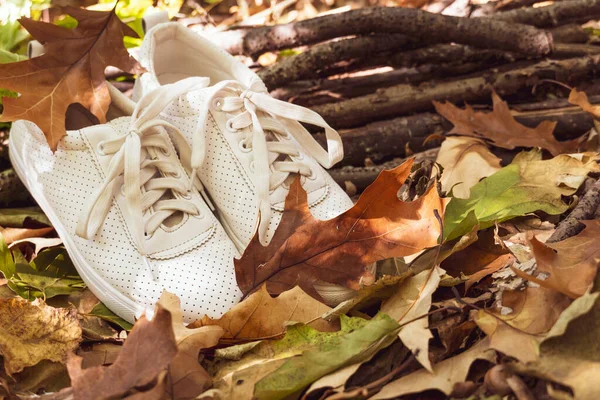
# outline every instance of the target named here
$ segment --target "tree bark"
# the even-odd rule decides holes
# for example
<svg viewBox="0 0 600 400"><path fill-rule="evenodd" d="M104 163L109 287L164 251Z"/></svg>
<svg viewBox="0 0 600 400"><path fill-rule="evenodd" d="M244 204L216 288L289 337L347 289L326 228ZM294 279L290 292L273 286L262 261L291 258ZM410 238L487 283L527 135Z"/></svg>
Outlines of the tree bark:
<svg viewBox="0 0 600 400"><path fill-rule="evenodd" d="M436 42L454 42L487 48L494 48L525 53L538 56L550 53L552 49L552 40L548 33L526 25L506 23L495 18L468 19L429 13L418 9L383 7L373 7L324 16L288 24L232 30L216 35L213 40L231 53L255 56L264 52L312 44L336 38L354 35L365 35L373 33L399 33L408 35L425 43Z"/></svg>
<svg viewBox="0 0 600 400"><path fill-rule="evenodd" d="M600 0L575 0L571 1L560 1L544 7L532 7L519 9L498 13L481 18L491 18L504 21L524 24L534 26L540 28L545 28L577 22L588 21L597 18L600 14Z"/></svg>
<svg viewBox="0 0 600 400"><path fill-rule="evenodd" d="M440 142L436 140L425 141L430 135L435 134L441 135L451 129L452 125L438 114L434 113L422 113L414 115L376 122L354 129L340 132L344 144L345 154L340 166L352 165L357 166L364 166L367 157L377 164L392 157L402 157L437 146ZM593 119L589 114L576 107L571 107L515 113L514 114L516 120L526 126L534 127L545 120L557 121L554 133L558 140L567 140L576 138L589 131L593 126ZM323 146L326 140L324 133L319 133L314 136ZM593 104L600 102L600 96L590 97Z"/></svg>
<svg viewBox="0 0 600 400"><path fill-rule="evenodd" d="M373 94L358 97L335 103L312 107L315 111L319 113L327 120L329 124L337 128L348 128L363 125L372 121L432 109L432 100L457 102L482 100L487 98L493 89L502 95L514 93L520 89L532 86L544 79L551 79L563 82L572 82L596 72L599 68L600 60L600 55L576 58L557 61L549 60L532 65L505 71L494 69L489 70L477 76L447 82L422 84L418 86L408 85L398 85L379 90Z"/></svg>

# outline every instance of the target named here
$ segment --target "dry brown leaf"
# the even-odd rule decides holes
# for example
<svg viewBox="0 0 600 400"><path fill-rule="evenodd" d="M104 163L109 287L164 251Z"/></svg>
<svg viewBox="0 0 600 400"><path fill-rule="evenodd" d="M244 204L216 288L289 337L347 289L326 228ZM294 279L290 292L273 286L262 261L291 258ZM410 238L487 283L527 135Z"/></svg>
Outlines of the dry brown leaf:
<svg viewBox="0 0 600 400"><path fill-rule="evenodd" d="M48 227L36 229L20 228L0 228L0 233L3 237L7 245L17 241L21 241L25 239L31 239L38 238L47 234L53 231L55 229L52 227Z"/></svg>
<svg viewBox="0 0 600 400"><path fill-rule="evenodd" d="M144 316L136 322L122 349L114 363L109 366L98 366L82 370L82 358L73 354L69 358L67 366L72 383L75 399L82 399L121 398L137 387L147 389L150 385L155 386L160 373L166 369L177 352L177 348L172 328L171 314L160 306L157 310L151 322Z"/></svg>
<svg viewBox="0 0 600 400"><path fill-rule="evenodd" d="M486 140L495 146L510 149L518 147L540 147L546 149L553 155L576 152L579 141L575 140L560 142L552 135L557 122L543 121L535 128L529 128L516 121L510 111L507 104L494 91L492 95L493 105L493 112L476 112L469 105L463 110L448 102L444 103L433 102L437 112L450 121L454 126L450 134L464 135Z"/></svg>
<svg viewBox="0 0 600 400"><path fill-rule="evenodd" d="M179 298L171 293L164 291L159 300L158 304L171 313L173 329L177 346L177 353L169 365L167 388L172 399L183 399L194 398L203 392L211 386L212 380L209 374L199 363L199 353L201 349L213 347L217 345L224 332L220 326L205 326L193 329L188 328L184 325L182 312Z"/></svg>
<svg viewBox="0 0 600 400"><path fill-rule="evenodd" d="M195 328L204 326L217 325L224 329L223 339L234 339L242 341L273 337L277 335L285 333L285 326L287 322L296 322L307 323L312 327L320 331L334 331L339 330L339 324L321 319L321 316L332 309L307 295L300 287L296 287L281 294L274 299L267 291L265 284L260 289L252 294L245 300L230 310L219 319L212 319L207 316L189 325L188 328Z"/></svg>
<svg viewBox="0 0 600 400"><path fill-rule="evenodd" d="M600 118L600 106L596 105L592 105L589 101L586 93L582 91L578 91L574 87L570 93L570 94L568 99L569 103L579 106L583 110L591 114L596 118Z"/></svg>
<svg viewBox="0 0 600 400"><path fill-rule="evenodd" d="M455 383L464 381L473 362L479 359L494 362L496 357L495 351L489 349L489 341L486 338L466 351L458 355L440 362L433 367L433 373L423 369L414 372L389 383L381 389L381 391L369 399L395 399L406 394L415 393L419 393L427 390L436 389L447 395L452 393Z"/></svg>
<svg viewBox="0 0 600 400"><path fill-rule="evenodd" d="M13 374L21 371L26 367L33 366L43 360L48 360L58 362L65 362L68 354L78 347L82 333L75 310L51 307L39 300L30 302L20 298L6 299L0 298L0 352L4 358L4 364L7 374Z"/></svg>
<svg viewBox="0 0 600 400"><path fill-rule="evenodd" d="M537 270L549 273L549 277L544 280L535 279L524 273L522 277L532 280L541 285L564 294L572 298L582 296L591 286L597 273L600 262L600 219L590 221L580 221L585 225L585 229L577 235L559 242L548 244L542 243L532 236L530 240L530 245L537 263Z"/></svg>
<svg viewBox="0 0 600 400"><path fill-rule="evenodd" d="M515 257L510 254L503 254L488 264L480 270L469 276L468 280L465 283L465 292L467 292L471 286L478 282L487 276L492 274L505 266L510 265L515 261Z"/></svg>
<svg viewBox="0 0 600 400"><path fill-rule="evenodd" d="M534 361L538 356L538 345L557 320L563 310L569 306L569 300L562 294L543 288L534 288L530 287L523 291L504 292L502 298L502 306L511 308L513 312L505 316L495 312L481 310L475 314L475 322L490 338L490 347L495 349L505 354L516 358L523 362Z"/></svg>
<svg viewBox="0 0 600 400"><path fill-rule="evenodd" d="M432 294L438 287L441 277L446 273L438 265L428 270L424 271L406 280L399 285L394 295L383 303L380 311L397 320L400 325L406 322L428 313L432 302ZM429 339L433 337L428 327L428 318L421 318L408 324L401 329L398 335L401 341L414 353L416 358L427 370L432 371L431 364L429 358Z"/></svg>
<svg viewBox="0 0 600 400"><path fill-rule="evenodd" d="M44 132L51 149L56 150L59 141L65 134L66 111L70 104L78 103L89 109L92 114L103 124L106 120L105 116L110 102L110 98L104 74L106 66L114 66L131 73L140 72L137 62L130 56L123 44L123 35L138 37L135 31L119 20L114 11L108 12L93 11L71 7L66 7L63 11L78 20L78 26L73 29L66 29L53 24L22 18L20 22L34 38L44 45L45 53L38 57L19 62L0 65L0 87L18 92L20 96L16 98L3 98L4 110L0 121L12 121L23 119L34 122Z"/></svg>
<svg viewBox="0 0 600 400"><path fill-rule="evenodd" d="M440 181L442 188L446 193L452 190L453 197L464 198L469 198L470 192L470 188L476 184L483 178L487 177L493 174L501 168L500 159L490 152L485 143L479 139L463 137L447 137L441 145L436 161L439 164L443 167L443 171Z"/></svg>
<svg viewBox="0 0 600 400"><path fill-rule="evenodd" d="M307 196L298 179L291 186L282 219L273 238L266 248L261 245L256 234L240 259L235 261L237 281L243 293L247 294L257 289L266 281L269 293L279 294L297 285L313 297L321 299L313 286L315 281L320 280L341 285L358 290L362 284L371 284L375 278L366 268L373 263L382 259L413 254L425 248L436 245L440 234L440 224L435 215L436 210L443 219L444 202L438 195L434 185L417 201L406 203L399 200L397 194L399 189L409 175L413 161L409 160L395 169L382 172L373 184L365 190L354 207L337 217L326 221L315 220L307 206Z"/></svg>

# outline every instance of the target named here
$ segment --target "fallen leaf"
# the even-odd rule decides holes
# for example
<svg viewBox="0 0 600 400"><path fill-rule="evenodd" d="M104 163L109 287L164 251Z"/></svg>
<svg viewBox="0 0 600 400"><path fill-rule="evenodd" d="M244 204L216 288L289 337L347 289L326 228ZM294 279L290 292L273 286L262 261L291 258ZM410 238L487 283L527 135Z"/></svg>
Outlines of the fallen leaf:
<svg viewBox="0 0 600 400"><path fill-rule="evenodd" d="M398 328L398 324L385 314L379 314L369 321L363 320L353 321L356 325L349 328L346 318L342 318L342 330L335 333L320 333L307 326L296 325L290 328L279 346L298 346L303 349L301 354L286 361L282 366L259 381L255 386L254 396L261 399L280 399L299 391L321 377L335 370L359 356L366 358L372 356L375 350L379 350L382 346L373 346L377 343L381 344L383 339L387 339L384 343L388 346L392 341L388 336Z"/></svg>
<svg viewBox="0 0 600 400"><path fill-rule="evenodd" d="M437 289L440 281L440 277L446 273L438 266L428 270L424 271L415 276L408 279L401 283L392 297L384 302L381 307L381 311L397 321L400 325L428 313L431 306L433 292ZM429 341L433 336L428 328L428 318L424 317L412 322L401 328L398 334L400 339L413 353L417 359L427 370L432 371L432 367L429 358Z"/></svg>
<svg viewBox="0 0 600 400"><path fill-rule="evenodd" d="M71 355L67 363L68 372L71 379L75 398L82 399L121 398L135 388L146 388L154 382L162 371L166 369L177 352L177 348L172 328L172 322L170 312L159 306L151 322L143 316L137 321L117 358L111 366L98 366L82 370L83 357Z"/></svg>
<svg viewBox="0 0 600 400"><path fill-rule="evenodd" d="M14 242L21 241L24 239L29 239L38 238L52 232L55 228L49 227L36 229L18 228L0 228L0 232L8 245Z"/></svg>
<svg viewBox="0 0 600 400"><path fill-rule="evenodd" d="M0 226L7 227L22 228L31 221L48 226L52 225L51 224L43 212L37 207L28 207L30 208L8 209L6 208L0 209Z"/></svg>
<svg viewBox="0 0 600 400"><path fill-rule="evenodd" d="M470 193L470 188L476 184L482 179L493 174L501 168L500 159L490 152L486 145L483 141L477 139L464 137L447 137L441 145L436 161L439 164L443 167L443 171L440 181L443 191L448 192L452 191L452 196L459 198L468 198Z"/></svg>
<svg viewBox="0 0 600 400"><path fill-rule="evenodd" d="M475 322L490 338L490 347L524 362L532 361L538 358L538 345L555 323L563 310L569 306L569 300L563 295L547 289L529 287L523 291L503 292L502 301L502 306L510 308L514 311L506 315L490 310L480 310L475 315Z"/></svg>
<svg viewBox="0 0 600 400"><path fill-rule="evenodd" d="M188 328L216 325L224 329L223 339L235 339L241 341L254 340L273 337L285 333L285 327L287 322L297 322L306 323L320 331L334 331L339 329L338 324L326 321L320 317L332 309L309 296L299 286L282 293L274 299L268 292L264 284L260 289L252 294L244 301L238 304L218 319L213 319L206 316L202 319L190 324Z"/></svg>
<svg viewBox="0 0 600 400"><path fill-rule="evenodd" d="M44 132L51 149L56 150L59 141L66 133L65 123L67 109L70 104L78 103L87 108L101 123L105 122L110 98L104 74L105 68L110 65L131 73L140 72L136 62L129 54L123 44L123 36L139 37L134 31L119 20L114 11L106 12L92 11L67 6L62 10L79 21L77 27L69 29L27 18L21 18L20 22L34 38L44 45L44 55L23 61L0 65L0 87L20 92L19 98L4 98L4 110L0 121L12 121L23 119L33 122Z"/></svg>
<svg viewBox="0 0 600 400"><path fill-rule="evenodd" d="M458 355L440 362L433 367L433 373L423 369L414 372L404 376L384 386L379 393L369 399L394 399L407 394L418 393L428 390L436 389L447 395L451 395L455 383L463 382L466 378L472 363L476 360L485 360L493 363L496 358L495 352L489 348L489 343L486 338L466 351Z"/></svg>
<svg viewBox="0 0 600 400"><path fill-rule="evenodd" d="M315 281L320 280L348 287L357 290L364 284L372 283L374 278L367 268L374 262L387 258L409 255L437 244L440 233L440 225L434 213L443 215L444 203L437 193L435 187L431 187L424 196L413 202L407 203L398 200L398 190L409 175L413 161L409 160L395 169L382 172L373 184L365 190L354 207L337 217L326 221L315 220L307 206L307 195L297 178L291 186L282 219L273 238L266 248L261 245L256 234L240 259L235 261L237 281L242 291L246 295L257 289L266 281L269 293L278 294L297 285L313 297L321 299L313 286Z"/></svg>
<svg viewBox="0 0 600 400"><path fill-rule="evenodd" d="M443 103L433 102L437 112L451 122L455 126L449 133L469 136L486 140L495 146L510 149L521 147L540 147L546 149L554 156L565 153L576 152L579 141L575 140L561 142L557 141L553 134L557 122L543 121L535 128L529 128L516 121L512 115L507 104L494 91L492 95L493 111L488 113L482 112L476 112L468 104L463 111L449 102Z"/></svg>
<svg viewBox="0 0 600 400"><path fill-rule="evenodd" d="M9 247L13 247L19 245L23 243L29 243L34 245L34 250L33 255L37 256L41 250L48 248L62 245L62 239L58 238L50 238L34 237L32 238L28 238L14 241Z"/></svg>
<svg viewBox="0 0 600 400"><path fill-rule="evenodd" d="M65 388L70 386L70 380L65 365L58 362L52 362L47 360L43 360L33 366L25 368L22 372L14 375L15 384L11 387L15 392L24 393L42 393L57 392Z"/></svg>
<svg viewBox="0 0 600 400"><path fill-rule="evenodd" d="M600 370L600 348L597 343L600 336L600 293L594 293L584 295L574 301L561 315L546 337L540 345L540 359L517 368L519 372L560 383L569 387L573 390L576 399L600 399L600 386L596 385Z"/></svg>
<svg viewBox="0 0 600 400"><path fill-rule="evenodd" d="M199 350L216 346L225 331L219 326L204 326L193 329L188 328L184 325L182 312L179 297L165 291L157 303L171 313L173 330L177 347L177 353L169 365L167 389L173 399L183 399L194 398L210 387L212 383L212 379L206 370L199 364Z"/></svg>
<svg viewBox="0 0 600 400"><path fill-rule="evenodd" d="M535 279L536 283L574 298L581 296L592 286L600 264L600 220L580 221L586 227L577 235L556 243L542 243L534 237L530 237L530 246L537 263L537 270L549 274L548 278L543 280ZM531 279L527 274L523 273L523 277Z"/></svg>
<svg viewBox="0 0 600 400"><path fill-rule="evenodd" d="M485 277L494 273L502 268L512 264L515 260L514 256L510 254L503 254L485 266L480 270L469 276L468 280L465 283L465 292L467 292L471 286L478 282Z"/></svg>
<svg viewBox="0 0 600 400"><path fill-rule="evenodd" d="M575 88L573 88L569 95L568 102L575 105L579 106L583 110L591 114L596 118L600 118L600 106L596 105L592 105L589 101L587 95L584 91L579 91Z"/></svg>
<svg viewBox="0 0 600 400"><path fill-rule="evenodd" d="M10 299L0 299L0 352L4 358L4 367L8 374L18 373L27 367L33 366L43 360L62 362L66 361L68 353L77 348L81 339L82 331L75 311L67 309L55 309L38 300L31 302L18 298Z"/></svg>
<svg viewBox="0 0 600 400"><path fill-rule="evenodd" d="M599 172L600 168L597 163L598 157L597 153L586 153L575 155L561 155L549 160L542 160L541 150L519 153L510 164L472 187L469 199L454 198L447 204L444 222L444 231L445 241L459 237L471 230L477 222L482 230L496 223L537 211L542 211L552 215L558 215L566 211L570 206L562 200L563 196L573 195L590 172ZM467 219L473 212L475 217L472 221Z"/></svg>

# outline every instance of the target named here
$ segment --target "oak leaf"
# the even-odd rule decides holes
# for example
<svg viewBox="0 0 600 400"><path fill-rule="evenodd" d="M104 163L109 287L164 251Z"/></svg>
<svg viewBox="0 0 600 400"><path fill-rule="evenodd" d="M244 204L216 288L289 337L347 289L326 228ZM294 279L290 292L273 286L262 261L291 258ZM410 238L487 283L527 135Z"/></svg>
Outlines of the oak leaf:
<svg viewBox="0 0 600 400"><path fill-rule="evenodd" d="M410 173L413 161L409 160L393 170L383 171L372 185L367 188L353 207L339 216L327 221L318 221L312 216L307 204L307 195L297 178L291 186L282 219L269 245L263 248L256 234L240 258L235 260L237 282L243 293L247 294L257 289L266 281L269 293L278 294L296 285L315 298L321 299L313 286L315 281L320 280L348 287L357 291L363 284L371 284L375 279L366 267L381 259L410 255L437 244L441 229L436 214L443 215L444 203L433 186L420 198L412 202L403 202L398 199L398 191Z"/></svg>
<svg viewBox="0 0 600 400"><path fill-rule="evenodd" d="M234 341L255 340L271 337L285 333L285 325L289 322L307 323L311 327L320 331L333 331L339 328L338 324L326 321L319 317L332 309L309 296L299 286L282 293L274 299L267 291L266 285L262 285L260 289L252 294L245 300L234 307L218 319L212 319L207 316L189 325L188 328L217 325L224 329L223 339L231 339L226 342Z"/></svg>
<svg viewBox="0 0 600 400"><path fill-rule="evenodd" d="M169 394L172 399L183 399L194 398L206 390L212 383L210 375L199 363L199 353L201 349L213 347L217 345L225 330L218 326L207 326L191 329L185 326L179 298L171 293L164 291L159 300L158 305L171 313L173 331L177 348L177 353L170 363L167 378Z"/></svg>
<svg viewBox="0 0 600 400"><path fill-rule="evenodd" d="M75 311L61 308L53 308L38 300L31 302L19 298L7 299L0 298L0 353L4 358L4 366L8 374L13 374L21 371L26 367L33 366L43 360L62 362L66 361L68 354L78 347L81 339L82 331Z"/></svg>
<svg viewBox="0 0 600 400"><path fill-rule="evenodd" d="M502 306L513 310L510 314L503 315L499 312L488 310L480 310L475 315L475 322L490 338L490 347L524 362L536 360L538 355L538 345L552 327L559 317L562 311L568 307L570 302L564 295L544 288L536 288L529 287L524 291L504 291L502 298Z"/></svg>
<svg viewBox="0 0 600 400"><path fill-rule="evenodd" d="M537 263L537 270L548 273L548 278L543 280L536 279L535 282L543 286L561 293L573 298L583 295L592 285L600 264L600 220L593 220L589 221L581 221L586 227L577 235L556 243L543 243L532 236L530 240L530 245Z"/></svg>
<svg viewBox="0 0 600 400"><path fill-rule="evenodd" d="M546 149L553 155L575 152L580 140L575 140L560 142L552 135L557 122L545 121L541 122L536 128L529 128L516 121L511 113L507 104L494 91L492 94L493 112L476 112L468 104L463 110L448 102L444 103L433 102L437 112L451 122L455 127L448 133L469 136L486 140L495 146L510 149L518 147L540 147Z"/></svg>
<svg viewBox="0 0 600 400"><path fill-rule="evenodd" d="M21 18L20 22L34 38L44 45L45 53L38 57L23 61L0 65L0 87L21 93L18 98L7 98L3 100L4 110L0 121L12 121L23 119L33 122L44 132L51 149L55 150L59 141L66 133L65 121L67 109L71 104L79 103L88 109L101 123L105 122L110 98L104 74L106 66L113 66L131 73L141 72L136 62L129 54L122 43L124 35L138 37L135 31L119 20L114 11L108 12L93 11L71 7L66 7L64 11L78 20L78 27L71 29L63 28L55 25L26 18Z"/></svg>
<svg viewBox="0 0 600 400"><path fill-rule="evenodd" d="M137 321L127 339L121 351L113 364L109 366L98 366L86 369L82 369L83 358L72 354L67 363L68 372L72 383L74 398L83 399L120 398L137 388L146 388L156 382L158 377L168 366L177 353L177 348L172 327L171 313L161 307L157 307L157 310L151 322L144 316Z"/></svg>
<svg viewBox="0 0 600 400"><path fill-rule="evenodd" d="M481 179L491 175L501 168L500 159L490 152L488 148L484 142L478 139L463 137L447 137L441 145L436 161L439 164L443 167L443 171L440 181L442 188L446 193L452 191L453 197L464 198L468 198L470 193L470 188L479 182Z"/></svg>
<svg viewBox="0 0 600 400"><path fill-rule="evenodd" d="M600 118L600 106L596 105L592 105L589 101L586 93L582 91L578 91L577 89L573 88L569 95L568 101L572 104L579 106L583 110L591 114L596 118Z"/></svg>

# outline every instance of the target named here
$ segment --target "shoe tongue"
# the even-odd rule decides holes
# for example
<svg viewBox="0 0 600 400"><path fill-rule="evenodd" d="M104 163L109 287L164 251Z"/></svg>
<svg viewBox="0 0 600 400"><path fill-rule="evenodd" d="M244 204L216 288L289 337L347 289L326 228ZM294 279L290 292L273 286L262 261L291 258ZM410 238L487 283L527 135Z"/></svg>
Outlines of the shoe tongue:
<svg viewBox="0 0 600 400"><path fill-rule="evenodd" d="M108 122L119 135L126 135L129 133L131 121L131 117L121 117ZM163 226L172 227L178 224L183 220L184 216L182 212L179 211L174 213L169 217L163 221ZM154 154L149 154L148 149L142 149L142 162L146 159L151 159L153 156L161 158L166 158L161 151L151 149L150 151ZM170 190L166 190L159 200L166 200L175 199L174 195ZM155 128L161 130L161 135L164 135L168 144L169 142L168 135L160 126ZM156 169L152 179L157 178L161 176L158 170Z"/></svg>

